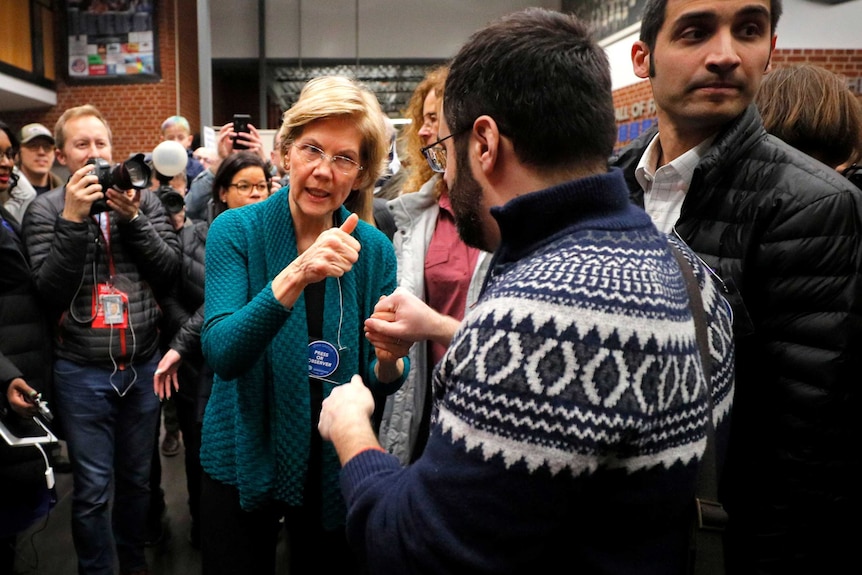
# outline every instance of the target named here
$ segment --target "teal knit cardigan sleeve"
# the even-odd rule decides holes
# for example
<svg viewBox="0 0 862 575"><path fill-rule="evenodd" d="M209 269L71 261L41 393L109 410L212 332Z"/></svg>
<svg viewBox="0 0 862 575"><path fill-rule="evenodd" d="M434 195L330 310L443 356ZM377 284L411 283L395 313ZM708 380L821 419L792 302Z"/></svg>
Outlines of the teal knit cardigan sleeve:
<svg viewBox="0 0 862 575"><path fill-rule="evenodd" d="M205 318L202 334L202 349L215 374L212 395L206 407L200 460L208 474L220 481L238 487L243 508L251 510L273 499L300 505L307 465L311 419L308 386L308 334L304 296L300 297L290 311L274 298L270 281L297 256L295 237L287 199L288 189L283 189L264 202L223 212L213 223L207 240ZM374 376L375 355L373 347L364 336L363 321L370 316L379 297L392 292L396 286L395 252L386 235L361 221L353 234L362 245L358 261L346 275L325 280L323 338L339 348L339 368L321 383L325 398L336 384L345 383L357 372L376 393L392 393L400 387L409 368L406 358L404 376L394 382L383 384ZM325 444L323 458L323 492L328 505L327 525L343 523L343 503L337 486L338 460L330 444ZM350 214L343 207L336 215L336 226Z"/></svg>
<svg viewBox="0 0 862 575"><path fill-rule="evenodd" d="M304 325L304 298L300 297L292 310L286 309L274 296L271 286L272 278L298 256L289 210L274 210L278 215L287 217L286 222L273 217L273 210L250 210L243 208L242 212L234 210L223 213L213 224L208 237L206 256L207 285L202 344L207 360L215 372L224 380L234 379L247 372L260 358L293 313L301 313ZM360 258L351 271L339 280L327 279L327 320L331 320L331 290L338 290L338 307L356 307L360 324L358 328L361 368L358 372L371 389L385 384L387 393L393 393L401 385L409 369L409 362L406 357L404 374L398 381L383 384L376 379L373 368L376 361L372 347L364 338L361 322L371 315L380 296L390 294L397 287L395 251L385 234L361 220L353 234L361 242ZM282 195L286 206L286 188L266 203L277 203ZM337 215L338 225L350 214L343 207ZM339 326L337 337L341 337L341 332L353 330ZM342 309L340 322L347 316ZM301 334L303 345L307 334Z"/></svg>

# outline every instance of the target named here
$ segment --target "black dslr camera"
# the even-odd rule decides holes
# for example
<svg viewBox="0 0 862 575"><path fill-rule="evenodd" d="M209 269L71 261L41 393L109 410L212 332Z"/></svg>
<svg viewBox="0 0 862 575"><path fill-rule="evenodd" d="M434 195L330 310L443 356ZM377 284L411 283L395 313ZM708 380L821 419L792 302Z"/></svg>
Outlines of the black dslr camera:
<svg viewBox="0 0 862 575"><path fill-rule="evenodd" d="M87 163L94 166L92 173L96 175L104 193L111 187L121 190L127 190L132 189L141 190L149 187L151 172L145 161L145 154L136 154L124 162L112 166L109 162L101 158L90 158ZM102 197L91 205L90 216L109 210L106 198Z"/></svg>
<svg viewBox="0 0 862 575"><path fill-rule="evenodd" d="M159 187L156 191L156 195L160 200L165 210L169 215L173 215L182 211L185 206L183 195L176 191L170 184L173 177L164 175L156 169L154 172L156 180L160 183Z"/></svg>
<svg viewBox="0 0 862 575"><path fill-rule="evenodd" d="M156 192L166 212L170 215L176 214L182 211L185 205L183 196L171 187L167 185L161 185Z"/></svg>

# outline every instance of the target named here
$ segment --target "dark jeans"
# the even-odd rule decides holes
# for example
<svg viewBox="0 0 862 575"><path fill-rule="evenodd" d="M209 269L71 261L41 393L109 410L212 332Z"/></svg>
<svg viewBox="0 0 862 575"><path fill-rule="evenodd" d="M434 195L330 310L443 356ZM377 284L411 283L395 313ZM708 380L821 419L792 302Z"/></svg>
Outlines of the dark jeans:
<svg viewBox="0 0 862 575"><path fill-rule="evenodd" d="M258 510L245 511L240 508L238 491L235 487L218 482L203 472L201 509L202 575L234 575L238 573L253 573L257 575L275 574L276 550L280 518L285 516L285 527L289 540L290 561L289 574L294 575L329 573L344 575L355 575L363 573L356 557L348 546L343 528L333 532L323 531L319 511L312 512L305 508L296 508L273 502Z"/></svg>
<svg viewBox="0 0 862 575"><path fill-rule="evenodd" d="M149 500L149 480L151 457L155 439L152 432L159 415L159 402L153 391L153 376L159 357L155 356L124 371L116 371L57 359L54 366L56 407L62 414L62 427L67 441L73 474L72 533L78 560L78 573L90 575L114 575L114 547L122 572L145 568L144 527ZM113 491L113 510L109 500Z"/></svg>

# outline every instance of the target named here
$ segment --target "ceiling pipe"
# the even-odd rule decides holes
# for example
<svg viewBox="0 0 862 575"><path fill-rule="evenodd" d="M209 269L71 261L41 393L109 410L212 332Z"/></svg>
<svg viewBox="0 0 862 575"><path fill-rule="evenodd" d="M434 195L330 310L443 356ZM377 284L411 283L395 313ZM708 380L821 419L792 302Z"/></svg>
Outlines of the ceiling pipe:
<svg viewBox="0 0 862 575"><path fill-rule="evenodd" d="M360 30L359 21L359 0L355 0L355 43L356 75L360 74L358 69L360 64L359 47L359 34Z"/></svg>
<svg viewBox="0 0 862 575"><path fill-rule="evenodd" d="M258 0L258 74L259 96L259 116L260 120L259 127L264 129L268 128L267 90L268 88L266 59L267 61L266 42L266 0Z"/></svg>

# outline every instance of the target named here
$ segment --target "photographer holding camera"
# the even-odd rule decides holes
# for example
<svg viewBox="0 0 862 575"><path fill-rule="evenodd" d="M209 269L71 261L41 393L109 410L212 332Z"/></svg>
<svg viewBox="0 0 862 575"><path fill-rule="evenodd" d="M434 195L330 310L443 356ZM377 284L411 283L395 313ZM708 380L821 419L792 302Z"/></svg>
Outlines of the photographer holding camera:
<svg viewBox="0 0 862 575"><path fill-rule="evenodd" d="M144 527L149 498L149 471L160 402L151 391L158 360L158 324L161 313L153 291L170 288L180 265L178 239L157 195L145 189L149 182L149 170L139 157L112 167L111 128L97 108L87 105L65 110L54 127L58 161L72 172L66 185L37 196L24 216L23 233L38 293L55 328L54 379L54 413L68 444L74 479L72 530L80 574L113 573L116 551L121 573L147 573L144 545Z"/></svg>

